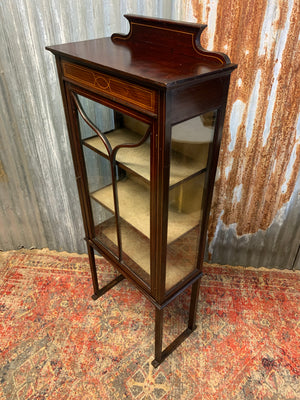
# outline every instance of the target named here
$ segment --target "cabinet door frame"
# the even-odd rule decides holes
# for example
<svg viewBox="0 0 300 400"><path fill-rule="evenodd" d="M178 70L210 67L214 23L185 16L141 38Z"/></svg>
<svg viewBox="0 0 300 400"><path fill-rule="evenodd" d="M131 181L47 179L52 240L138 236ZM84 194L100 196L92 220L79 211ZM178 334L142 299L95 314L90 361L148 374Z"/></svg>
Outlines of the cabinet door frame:
<svg viewBox="0 0 300 400"><path fill-rule="evenodd" d="M151 154L156 145L152 140L155 122L154 118L123 105L83 88L68 82L64 82L66 98L66 114L70 124L69 135L76 175L77 184L82 207L82 213L86 236L85 239L95 250L100 250L113 264L123 274L133 282L137 284L144 293L152 297L152 286L149 287L139 276L129 269L127 269L117 260L115 255L105 246L101 242L95 238L95 231L89 192L87 174L81 141L78 111L72 93L85 97L117 112L124 113L150 125L151 129L150 136L151 146ZM152 250L150 252L150 276L154 276L153 267L153 255ZM154 247L151 243L156 239L150 235L150 249ZM150 202L150 215L153 215L151 200ZM152 158L153 154L150 155L150 165Z"/></svg>

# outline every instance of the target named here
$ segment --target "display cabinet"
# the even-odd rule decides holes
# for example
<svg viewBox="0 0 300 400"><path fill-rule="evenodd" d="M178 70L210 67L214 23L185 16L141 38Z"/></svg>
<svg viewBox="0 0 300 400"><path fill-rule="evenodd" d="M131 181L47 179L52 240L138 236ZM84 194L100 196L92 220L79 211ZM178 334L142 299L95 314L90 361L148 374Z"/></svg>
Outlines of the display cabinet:
<svg viewBox="0 0 300 400"><path fill-rule="evenodd" d="M235 67L226 55L204 50L200 44L200 37L205 25L129 15L125 15L130 24L129 35L113 34L112 37L46 47L55 55L68 128L89 257L95 300L124 278L128 278L155 305L155 358L152 365L157 366L195 329L196 311L209 215L219 151L230 76ZM191 295L188 326L166 349L162 349L164 308L191 285ZM95 249L120 271L120 275L106 286L99 288L94 255Z"/></svg>

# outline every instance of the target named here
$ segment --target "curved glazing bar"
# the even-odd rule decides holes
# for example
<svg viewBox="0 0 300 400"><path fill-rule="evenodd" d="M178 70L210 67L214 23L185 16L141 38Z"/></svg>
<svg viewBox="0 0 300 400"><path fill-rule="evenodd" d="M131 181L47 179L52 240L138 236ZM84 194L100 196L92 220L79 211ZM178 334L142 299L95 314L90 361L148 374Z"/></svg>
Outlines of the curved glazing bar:
<svg viewBox="0 0 300 400"><path fill-rule="evenodd" d="M102 141L109 155L111 155L112 151L112 148L108 140L103 134L89 118L83 109L79 100L74 92L72 92L72 96L78 111L83 119L98 136Z"/></svg>

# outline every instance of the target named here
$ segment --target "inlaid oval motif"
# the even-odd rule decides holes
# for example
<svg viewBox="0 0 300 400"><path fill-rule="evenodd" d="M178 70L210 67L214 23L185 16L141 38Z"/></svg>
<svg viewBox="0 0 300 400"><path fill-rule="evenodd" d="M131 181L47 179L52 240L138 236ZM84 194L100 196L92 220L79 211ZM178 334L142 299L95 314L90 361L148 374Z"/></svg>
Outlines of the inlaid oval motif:
<svg viewBox="0 0 300 400"><path fill-rule="evenodd" d="M96 76L95 78L95 82L98 87L102 89L106 89L109 88L109 80L106 79L102 76Z"/></svg>

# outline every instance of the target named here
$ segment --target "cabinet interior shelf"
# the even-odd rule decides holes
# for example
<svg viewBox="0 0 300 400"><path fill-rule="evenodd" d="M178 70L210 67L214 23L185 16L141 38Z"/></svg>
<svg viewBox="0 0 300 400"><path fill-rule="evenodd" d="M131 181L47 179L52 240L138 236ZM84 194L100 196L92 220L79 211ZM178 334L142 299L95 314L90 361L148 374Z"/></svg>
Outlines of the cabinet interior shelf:
<svg viewBox="0 0 300 400"><path fill-rule="evenodd" d="M150 274L150 240L121 218L121 231L123 255L124 262L138 274L143 280L149 284ZM195 269L194 251L189 253L182 251L181 241L183 244L187 239L190 245L195 248L198 243L198 226L185 233L185 235L168 246L166 268L166 285L165 289L168 290L183 279ZM96 227L96 231L101 237L100 241L105 244L108 248L118 248L118 244L114 217L109 219Z"/></svg>
<svg viewBox="0 0 300 400"><path fill-rule="evenodd" d="M150 198L149 191L146 187L131 179L126 178L117 183L118 196L119 200L119 213L122 218L137 229L144 235L150 239ZM168 220L168 243L172 242L199 224L200 216L200 205L199 209L188 213L184 212L180 212L174 208L169 207ZM92 193L91 197L111 212L114 212L114 206L112 186L110 185Z"/></svg>
<svg viewBox="0 0 300 400"><path fill-rule="evenodd" d="M142 177L148 182L150 182L150 143L149 138L145 143L135 148L123 148L119 149L116 156L116 160L120 166ZM170 168L170 187L175 185L191 176L205 172L206 164L207 161L206 156L195 159L177 151L171 151ZM126 128L120 128L112 131L106 134L112 148L125 143L136 144L141 140L142 135ZM83 140L83 144L92 150L107 158L108 156L106 149L101 139L97 136L94 136L87 139Z"/></svg>

